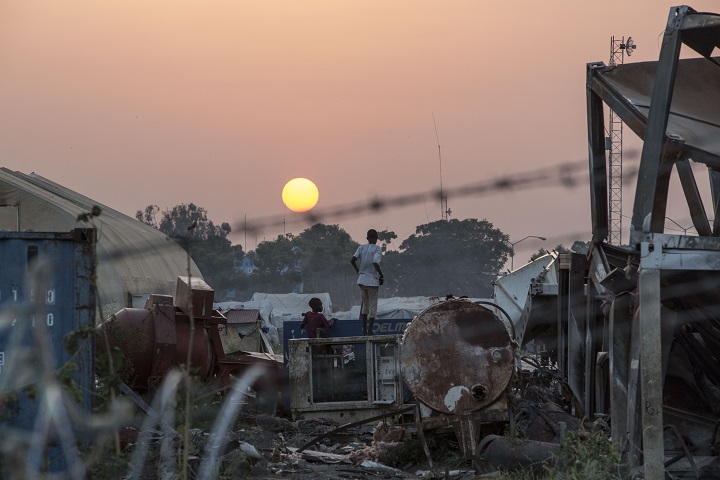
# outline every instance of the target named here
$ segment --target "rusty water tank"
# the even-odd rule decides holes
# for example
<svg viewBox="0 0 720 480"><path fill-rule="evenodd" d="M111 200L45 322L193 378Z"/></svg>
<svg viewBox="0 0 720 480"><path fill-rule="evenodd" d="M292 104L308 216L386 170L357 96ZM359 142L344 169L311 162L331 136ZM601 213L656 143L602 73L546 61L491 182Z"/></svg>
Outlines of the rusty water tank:
<svg viewBox="0 0 720 480"><path fill-rule="evenodd" d="M479 410L495 402L507 388L514 372L514 345L505 323L486 307L463 299L446 301L429 307L412 320L404 333L400 361L403 378L416 397L431 408L445 414L459 414Z"/></svg>
<svg viewBox="0 0 720 480"><path fill-rule="evenodd" d="M151 309L125 308L113 315L100 328L106 330L111 347L118 347L132 364L132 372L127 382L131 388L142 391L151 389L157 385L170 369L187 363L187 356L190 345L190 322L177 318L175 307L171 305L160 305ZM198 324L192 335L191 367L202 380L211 374L214 361L207 331ZM102 333L98 337L98 348L103 348L101 337Z"/></svg>

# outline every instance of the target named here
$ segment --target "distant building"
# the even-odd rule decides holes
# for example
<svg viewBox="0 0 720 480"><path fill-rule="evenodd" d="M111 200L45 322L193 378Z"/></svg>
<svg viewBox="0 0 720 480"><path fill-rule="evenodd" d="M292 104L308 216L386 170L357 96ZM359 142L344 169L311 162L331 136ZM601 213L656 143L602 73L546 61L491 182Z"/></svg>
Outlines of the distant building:
<svg viewBox="0 0 720 480"><path fill-rule="evenodd" d="M236 271L242 271L246 275L251 275L254 271L258 269L258 268L251 259L246 255L240 262L236 262L236 266L235 267Z"/></svg>

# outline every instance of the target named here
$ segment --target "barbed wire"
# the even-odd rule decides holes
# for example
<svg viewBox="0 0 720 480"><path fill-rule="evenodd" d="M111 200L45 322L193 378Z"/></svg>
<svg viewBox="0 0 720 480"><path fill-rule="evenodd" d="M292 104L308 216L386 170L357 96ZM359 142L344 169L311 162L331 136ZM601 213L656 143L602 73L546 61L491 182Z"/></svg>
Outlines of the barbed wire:
<svg viewBox="0 0 720 480"><path fill-rule="evenodd" d="M291 216L289 219L284 215L273 215L235 224L232 231L243 231L249 234L257 234L267 230L283 227L322 223L372 213L424 203L429 196L438 200L443 196L461 197L481 196L511 191L522 191L531 189L560 187L567 188L575 188L589 183L588 161L568 162L542 168L494 178L456 187L426 191L386 197L379 196L367 200L346 204L314 209L309 212ZM623 170L623 181L633 180L638 174L638 167L630 165ZM629 150L625 156L632 157L636 152Z"/></svg>
<svg viewBox="0 0 720 480"><path fill-rule="evenodd" d="M563 188L575 188L589 184L588 164L587 160L572 162L566 162L547 167L501 176L496 178L444 189L442 194L454 197L479 197L508 192L518 193L532 189ZM377 197L364 201L315 209L307 213L294 215L288 219L285 215L272 215L245 222L234 222L233 232L243 231L247 234L257 234L267 230L291 226L311 225L366 214L425 203L429 195L440 200L440 189L386 197ZM153 244L144 246L137 246L131 251L120 249L102 249L101 257L104 261L164 250L162 246ZM590 231L555 235L552 240L558 244L580 240L589 240ZM189 242L193 244L203 241L189 237L167 237L168 248L176 247L175 243ZM625 167L623 174L623 182L630 182L638 175L638 166L629 165ZM102 214L98 215L99 225L92 221L94 214L89 214L84 223L88 226L97 228L102 236ZM637 153L633 150L628 150L625 157L631 157Z"/></svg>

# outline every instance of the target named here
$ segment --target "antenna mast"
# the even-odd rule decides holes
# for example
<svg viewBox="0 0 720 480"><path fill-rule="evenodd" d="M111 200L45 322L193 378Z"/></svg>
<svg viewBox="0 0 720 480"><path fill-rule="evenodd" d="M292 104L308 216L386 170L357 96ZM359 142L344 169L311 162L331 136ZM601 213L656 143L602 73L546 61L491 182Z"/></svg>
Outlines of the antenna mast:
<svg viewBox="0 0 720 480"><path fill-rule="evenodd" d="M609 235L608 242L613 245L622 245L622 119L610 108L609 115L609 121L606 140L606 148L609 152L608 161L609 181ZM631 55L636 47L631 37L628 37L627 44L623 36L618 39L612 35L611 40L611 54L609 64L610 68L624 63L624 54Z"/></svg>
<svg viewBox="0 0 720 480"><path fill-rule="evenodd" d="M440 172L440 192L441 214L441 219L447 222L448 217L451 212L448 207L447 202L447 196L444 194L442 180L442 167L441 148L435 120L434 113L433 114L433 122L435 130L438 152Z"/></svg>

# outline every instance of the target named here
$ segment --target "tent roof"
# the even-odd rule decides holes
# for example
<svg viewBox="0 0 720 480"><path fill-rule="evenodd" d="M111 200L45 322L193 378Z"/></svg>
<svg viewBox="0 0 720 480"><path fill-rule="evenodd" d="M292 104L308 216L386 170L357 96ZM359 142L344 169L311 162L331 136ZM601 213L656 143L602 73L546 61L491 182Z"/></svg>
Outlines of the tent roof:
<svg viewBox="0 0 720 480"><path fill-rule="evenodd" d="M257 310L264 323L269 324L271 323L271 318L273 307L270 301L266 300L260 301L248 301L242 302L232 301L220 302L214 303L213 308L224 314L227 317L228 312L235 310Z"/></svg>
<svg viewBox="0 0 720 480"><path fill-rule="evenodd" d="M285 321L290 318L301 318L304 314L310 310L308 303L310 299L315 297L320 299L323 304L323 313L328 316L332 311L332 304L329 293L292 293L282 294L260 293L254 293L252 299L254 301L268 300L273 305L272 314L275 317L283 316Z"/></svg>
<svg viewBox="0 0 720 480"><path fill-rule="evenodd" d="M227 319L227 324L254 324L258 322L261 318L260 313L258 309L241 310L237 309L234 309L229 311L224 314Z"/></svg>
<svg viewBox="0 0 720 480"><path fill-rule="evenodd" d="M33 173L28 175L0 167L0 205L15 206L20 231L63 232L90 226L77 220L78 215L90 212L93 206L101 207L101 214L92 221L98 232L98 282L99 302L104 314L109 315L126 306L130 295L155 294L173 295L178 275L187 275L187 254L177 243L158 230L80 194ZM12 225L5 221L0 228L10 230L18 230L18 226L13 219ZM191 274L195 277L203 277L196 265L191 260Z"/></svg>
<svg viewBox="0 0 720 480"><path fill-rule="evenodd" d="M430 306L440 301L440 297L435 297L414 296L412 297L400 297L382 298L378 299L377 318L384 319L410 319L418 314ZM352 320L359 319L360 311L360 306L355 305L349 311L341 312L336 312L333 316L341 320Z"/></svg>

